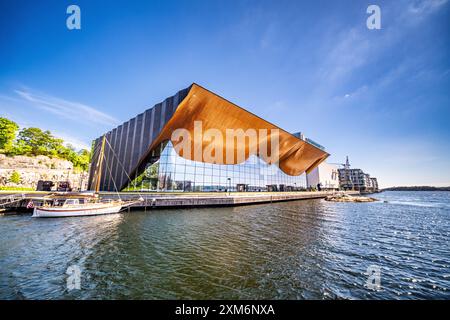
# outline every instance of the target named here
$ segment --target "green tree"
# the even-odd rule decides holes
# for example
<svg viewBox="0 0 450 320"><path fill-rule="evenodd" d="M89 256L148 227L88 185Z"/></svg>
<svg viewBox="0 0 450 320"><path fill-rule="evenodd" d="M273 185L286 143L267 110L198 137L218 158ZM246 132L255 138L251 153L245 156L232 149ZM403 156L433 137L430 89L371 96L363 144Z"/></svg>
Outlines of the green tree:
<svg viewBox="0 0 450 320"><path fill-rule="evenodd" d="M77 157L77 164L76 166L80 168L84 171L87 171L89 167L90 159L91 156L89 151L85 149L82 149L78 152Z"/></svg>
<svg viewBox="0 0 450 320"><path fill-rule="evenodd" d="M64 148L62 139L55 138L48 130L44 131L38 128L25 128L20 131L17 140L17 144L23 148L25 152L22 154L40 155L57 156L59 151Z"/></svg>
<svg viewBox="0 0 450 320"><path fill-rule="evenodd" d="M13 173L11 175L10 180L9 178L10 182L11 182L15 184L19 184L21 180L21 176L20 175L17 171L13 171Z"/></svg>
<svg viewBox="0 0 450 320"><path fill-rule="evenodd" d="M6 118L2 117L0 117L0 152L8 153L12 148L13 144L13 140L14 141L16 137L16 133L19 127L16 123Z"/></svg>
<svg viewBox="0 0 450 320"><path fill-rule="evenodd" d="M25 128L20 131L16 140L16 133L19 127L16 123L5 118L0 118L0 152L3 152L9 155L27 155L32 156L43 155L51 157L56 157L67 160L72 162L75 168L85 171L88 169L90 161L91 153L87 150L83 149L77 152L75 148L69 144L64 146L64 141L53 136L50 131L42 131L41 129L32 127L30 128Z"/></svg>

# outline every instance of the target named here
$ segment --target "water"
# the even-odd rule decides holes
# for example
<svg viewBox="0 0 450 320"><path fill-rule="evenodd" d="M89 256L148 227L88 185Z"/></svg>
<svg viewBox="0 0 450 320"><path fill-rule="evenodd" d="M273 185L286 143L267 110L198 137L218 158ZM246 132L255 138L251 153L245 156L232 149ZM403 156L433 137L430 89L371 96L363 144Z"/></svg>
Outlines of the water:
<svg viewBox="0 0 450 320"><path fill-rule="evenodd" d="M355 299L450 299L450 192L386 192L375 196L383 201L372 203L333 203L322 200L310 200L241 207L137 212L106 216L54 219L35 219L28 216L0 216L0 298L5 299L176 299L180 298L195 299L330 299L334 298ZM366 288L366 270L371 264L381 267L381 290L375 291ZM68 291L66 270L71 264L81 267L81 290Z"/></svg>

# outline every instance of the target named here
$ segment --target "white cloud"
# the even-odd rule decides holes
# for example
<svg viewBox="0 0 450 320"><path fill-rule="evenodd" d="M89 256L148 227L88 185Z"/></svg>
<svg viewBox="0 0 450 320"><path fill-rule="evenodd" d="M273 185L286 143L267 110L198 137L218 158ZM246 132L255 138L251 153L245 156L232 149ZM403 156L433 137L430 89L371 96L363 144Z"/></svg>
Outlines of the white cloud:
<svg viewBox="0 0 450 320"><path fill-rule="evenodd" d="M90 148L89 144L82 140L78 138L68 134L62 132L54 131L56 132L52 132L54 136L60 138L64 140L64 144L69 144L73 146L76 150L85 149L90 150Z"/></svg>
<svg viewBox="0 0 450 320"><path fill-rule="evenodd" d="M408 8L409 13L416 15L424 15L429 14L437 10L448 2L448 0L423 0L421 1L415 1L411 2Z"/></svg>
<svg viewBox="0 0 450 320"><path fill-rule="evenodd" d="M83 123L101 124L110 126L117 125L119 121L113 117L90 106L76 102L66 100L45 94L39 93L35 93L29 90L15 90L16 93L25 101L31 102L33 106L40 109L54 114L64 118Z"/></svg>

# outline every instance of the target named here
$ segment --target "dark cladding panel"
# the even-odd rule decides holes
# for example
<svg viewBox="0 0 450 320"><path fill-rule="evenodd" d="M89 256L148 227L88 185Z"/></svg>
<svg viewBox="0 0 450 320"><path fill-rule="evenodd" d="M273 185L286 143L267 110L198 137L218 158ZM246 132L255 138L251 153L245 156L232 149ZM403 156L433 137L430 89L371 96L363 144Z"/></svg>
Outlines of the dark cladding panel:
<svg viewBox="0 0 450 320"><path fill-rule="evenodd" d="M166 105L165 114L164 123L163 125L169 121L173 114L174 97L172 97L167 99L166 100Z"/></svg>
<svg viewBox="0 0 450 320"><path fill-rule="evenodd" d="M89 173L88 185L88 189L92 190L96 187L94 185L96 172L95 172L98 161L99 153L100 149L99 144L100 138L97 138L93 143L92 155Z"/></svg>
<svg viewBox="0 0 450 320"><path fill-rule="evenodd" d="M120 151L123 139L124 126L123 124L118 127L118 135L115 148L114 147L115 153L114 162L113 173L110 179L114 179L113 184L115 183L119 189L118 178L118 173L122 170L119 163Z"/></svg>
<svg viewBox="0 0 450 320"><path fill-rule="evenodd" d="M108 190L109 191L113 190L116 188L114 186L116 182L116 178L115 176L117 171L118 163L117 159L119 146L120 146L120 142L122 137L121 132L122 126L119 126L116 130L116 136L112 145L111 143L113 157L112 155L111 172L112 170L112 172L110 180L110 184ZM117 188L119 187L118 185Z"/></svg>
<svg viewBox="0 0 450 320"><path fill-rule="evenodd" d="M175 95L173 97L172 109L171 110L172 114L173 114L178 106L179 102L180 102L183 100L179 98L182 96L181 91L179 92Z"/></svg>
<svg viewBox="0 0 450 320"><path fill-rule="evenodd" d="M190 87L187 88L180 91L174 96L173 97L173 102L174 100L172 113L173 114L178 106L184 99L188 94L190 89Z"/></svg>
<svg viewBox="0 0 450 320"><path fill-rule="evenodd" d="M107 147L107 144L105 140L104 154L103 159L102 161L101 159L102 164L101 175L100 190L105 190L107 186L107 183L110 178L110 174L107 169L107 161L110 159L111 155L110 148ZM111 131L106 134L106 139L108 142L111 138Z"/></svg>
<svg viewBox="0 0 450 320"><path fill-rule="evenodd" d="M134 133L135 131L136 117L130 120L128 126L127 137L126 141L127 141L125 148L125 152L124 159L122 163L124 170L122 170L122 181L121 186L125 183L129 184L128 183L130 170L129 168L131 160L131 153L133 142Z"/></svg>
<svg viewBox="0 0 450 320"><path fill-rule="evenodd" d="M125 173L124 171L125 165L126 150L128 143L128 139L130 123L131 120L130 120L124 124L124 129L122 136L123 137L119 156L119 169L117 173L117 179L116 183L119 185L123 185Z"/></svg>
<svg viewBox="0 0 450 320"><path fill-rule="evenodd" d="M152 133L152 140L156 138L160 132L161 116L162 103L158 103L154 108L154 115L152 123L153 128Z"/></svg>
<svg viewBox="0 0 450 320"><path fill-rule="evenodd" d="M144 113L137 115L136 121L135 132L133 138L133 146L131 152L131 159L129 168L129 172L131 172L135 166L136 166L139 159L140 154L141 154L142 143L143 127L144 129L143 123ZM136 177L130 177L133 179Z"/></svg>
<svg viewBox="0 0 450 320"><path fill-rule="evenodd" d="M110 151L110 156L108 159L107 165L108 183L105 189L105 190L110 191L112 190L115 191L114 184L112 181L111 175L113 172L113 166L115 161L114 150L114 146L116 142L117 138L117 128L116 128L112 130L111 140L107 144L106 148Z"/></svg>
<svg viewBox="0 0 450 320"><path fill-rule="evenodd" d="M115 183L120 190L128 184L128 176L134 175L131 179L140 174L145 167L143 164L150 151L149 148L153 141L160 133L162 129L172 116L179 104L187 95L191 87L188 88L180 91L175 95L147 110L143 113L125 123L110 131L108 137L111 147L107 144L105 151L106 164L110 165L110 169L104 167L107 171L106 177L102 179L101 190L113 191ZM95 141L95 151L93 155L92 164L97 163L101 142L101 137ZM94 178L95 174L95 168L90 170L89 181L90 189L93 189Z"/></svg>
<svg viewBox="0 0 450 320"><path fill-rule="evenodd" d="M166 112L167 98L162 104L161 109L161 113L159 127L158 134L162 129L165 123L166 123L165 119L166 117Z"/></svg>
<svg viewBox="0 0 450 320"><path fill-rule="evenodd" d="M155 138L153 133L154 129L153 131L155 121L155 117L156 109L154 106L151 110L151 119L149 128L149 132L148 136L147 136L150 141L153 141Z"/></svg>
<svg viewBox="0 0 450 320"><path fill-rule="evenodd" d="M153 119L154 108L150 109L148 109L145 113L144 117L145 117L144 125L143 136L142 148L140 152L141 156L149 146L152 140L153 140L151 136L151 131Z"/></svg>

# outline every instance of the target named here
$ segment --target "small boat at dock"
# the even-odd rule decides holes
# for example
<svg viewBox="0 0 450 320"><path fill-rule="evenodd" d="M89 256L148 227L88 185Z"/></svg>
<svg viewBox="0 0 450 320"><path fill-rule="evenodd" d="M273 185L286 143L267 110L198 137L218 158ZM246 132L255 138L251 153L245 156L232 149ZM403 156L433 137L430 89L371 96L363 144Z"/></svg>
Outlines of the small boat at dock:
<svg viewBox="0 0 450 320"><path fill-rule="evenodd" d="M133 201L111 200L100 200L95 196L88 196L81 194L73 194L69 195L65 194L56 194L48 196L48 198L44 199L44 203L42 206L34 207L32 217L43 218L68 217L101 215L118 213L123 210L140 201L140 200Z"/></svg>
<svg viewBox="0 0 450 320"><path fill-rule="evenodd" d="M112 214L117 213L135 204L145 200L141 197L135 200L124 201L120 198L120 194L117 192L118 199L101 199L99 196L99 189L102 171L102 164L104 156L104 152L106 137L104 136L100 154L96 169L98 173L97 178L95 192L66 193L66 192L52 194L45 197L42 205L34 207L32 217L41 218L74 217Z"/></svg>

